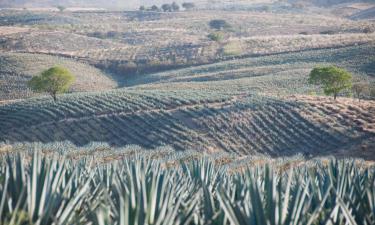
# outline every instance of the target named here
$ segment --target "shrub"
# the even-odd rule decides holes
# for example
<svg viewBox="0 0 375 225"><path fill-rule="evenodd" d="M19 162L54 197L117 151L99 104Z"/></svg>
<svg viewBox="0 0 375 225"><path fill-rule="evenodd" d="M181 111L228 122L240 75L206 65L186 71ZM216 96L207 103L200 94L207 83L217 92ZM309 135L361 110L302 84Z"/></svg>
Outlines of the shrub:
<svg viewBox="0 0 375 225"><path fill-rule="evenodd" d="M171 4L163 4L161 7L164 12L171 12L172 11L172 7Z"/></svg>
<svg viewBox="0 0 375 225"><path fill-rule="evenodd" d="M374 32L372 28L371 27L367 27L363 29L363 33L373 33Z"/></svg>
<svg viewBox="0 0 375 225"><path fill-rule="evenodd" d="M321 31L320 34L327 35L332 35L336 33L335 31L331 30L324 30L326 31Z"/></svg>
<svg viewBox="0 0 375 225"><path fill-rule="evenodd" d="M231 28L231 25L224 20L220 19L214 19L216 20L211 20L209 23L210 28L218 30L221 30Z"/></svg>
<svg viewBox="0 0 375 225"><path fill-rule="evenodd" d="M366 96L364 95L369 95L370 87L368 83L362 82L357 82L352 85L352 91L356 98L360 101L362 97Z"/></svg>
<svg viewBox="0 0 375 225"><path fill-rule="evenodd" d="M185 8L185 10L191 10L195 8L195 4L191 2L184 2L182 5L183 8Z"/></svg>
<svg viewBox="0 0 375 225"><path fill-rule="evenodd" d="M151 11L159 11L159 10L158 6L154 5L151 7Z"/></svg>
<svg viewBox="0 0 375 225"><path fill-rule="evenodd" d="M207 36L210 40L218 42L222 41L224 38L224 37L223 33L219 32L215 32L211 33Z"/></svg>
<svg viewBox="0 0 375 225"><path fill-rule="evenodd" d="M172 11L174 11L175 12L180 10L180 9L179 5L175 2L174 1L171 5Z"/></svg>

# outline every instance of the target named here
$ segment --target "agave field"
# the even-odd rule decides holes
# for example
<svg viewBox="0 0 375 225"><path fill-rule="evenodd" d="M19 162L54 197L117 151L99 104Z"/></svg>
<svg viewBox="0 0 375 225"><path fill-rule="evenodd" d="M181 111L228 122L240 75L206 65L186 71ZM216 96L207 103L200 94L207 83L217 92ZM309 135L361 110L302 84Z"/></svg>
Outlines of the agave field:
<svg viewBox="0 0 375 225"><path fill-rule="evenodd" d="M57 103L48 98L38 98L0 106L0 141L8 143L27 142L37 142L52 143L56 141L70 141L81 147L93 141L106 142L114 146L137 145L147 148L155 148L162 145L169 145L178 150L191 149L209 151L223 151L243 155L260 153L275 156L290 156L299 152L309 155L327 155L330 151L340 149L351 143L359 143L375 136L375 109L371 100L367 105L350 100L338 102L333 106L332 101L326 98L312 97L279 98L248 92L232 92L201 90L194 91L181 89L176 91L136 90L122 89L108 92L71 94L60 97ZM363 150L359 155L367 153Z"/></svg>
<svg viewBox="0 0 375 225"><path fill-rule="evenodd" d="M120 224L124 225L155 224L283 224L375 224L375 188L374 165L358 160L337 160L329 158L316 159L306 161L300 156L292 158L272 159L260 156L247 157L239 159L227 154L212 154L208 155L196 152L176 152L168 148L146 151L132 145L122 149L111 149L107 146L98 144L79 149L57 144L53 145L29 145L3 146L0 162L0 219L2 224L99 224Z"/></svg>
<svg viewBox="0 0 375 225"><path fill-rule="evenodd" d="M352 21L347 19L309 14L259 13L220 11L221 18L226 20L232 27L227 33L228 38L220 42L212 41L206 36L214 31L208 25L210 21L217 18L217 12L213 11L201 12L183 12L176 14L171 14L148 12L128 12L124 13L116 12L76 12L54 15L47 12L14 12L6 10L0 13L0 17L4 20L3 25L33 29L30 31L18 32L0 36L0 49L7 51L61 55L78 59L115 72L124 75L146 72L151 72L174 68L211 63L234 57L239 57L280 53L314 49L334 48L373 43L375 39L373 32L364 33L364 29L374 29L374 24L366 21Z"/></svg>

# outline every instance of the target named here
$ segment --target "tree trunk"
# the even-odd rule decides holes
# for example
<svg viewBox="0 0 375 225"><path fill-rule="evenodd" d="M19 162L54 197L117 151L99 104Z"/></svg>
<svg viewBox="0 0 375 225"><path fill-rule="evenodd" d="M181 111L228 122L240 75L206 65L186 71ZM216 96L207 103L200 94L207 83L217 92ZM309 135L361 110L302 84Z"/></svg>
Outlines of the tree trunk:
<svg viewBox="0 0 375 225"><path fill-rule="evenodd" d="M336 102L337 97L337 93L334 93L334 99Z"/></svg>

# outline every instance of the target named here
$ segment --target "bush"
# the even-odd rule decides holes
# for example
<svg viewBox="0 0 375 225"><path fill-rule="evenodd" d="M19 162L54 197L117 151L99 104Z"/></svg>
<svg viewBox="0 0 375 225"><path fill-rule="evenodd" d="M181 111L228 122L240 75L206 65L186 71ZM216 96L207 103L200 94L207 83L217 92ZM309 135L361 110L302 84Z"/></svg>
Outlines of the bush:
<svg viewBox="0 0 375 225"><path fill-rule="evenodd" d="M211 33L207 36L210 40L218 42L222 41L224 38L224 37L223 33L219 32L213 32L215 33Z"/></svg>
<svg viewBox="0 0 375 225"><path fill-rule="evenodd" d="M159 11L159 10L158 6L154 5L151 7L151 11Z"/></svg>
<svg viewBox="0 0 375 225"><path fill-rule="evenodd" d="M370 84L369 91L370 97L373 99L375 99L375 83L371 83L373 84Z"/></svg>
<svg viewBox="0 0 375 225"><path fill-rule="evenodd" d="M224 20L220 19L214 19L216 20L211 20L209 23L210 28L218 30L221 30L231 28L231 25Z"/></svg>
<svg viewBox="0 0 375 225"><path fill-rule="evenodd" d="M335 31L331 30L327 30L325 31L321 31L320 34L327 35L332 35L336 33Z"/></svg>
<svg viewBox="0 0 375 225"><path fill-rule="evenodd" d="M190 10L194 8L195 8L195 4L191 2L184 2L182 5L183 8L185 8L185 10Z"/></svg>
<svg viewBox="0 0 375 225"><path fill-rule="evenodd" d="M179 5L175 2L174 1L171 5L172 11L174 11L175 12L180 10L180 9Z"/></svg>
<svg viewBox="0 0 375 225"><path fill-rule="evenodd" d="M370 87L368 83L362 82L357 82L352 85L352 91L356 98L360 101L364 96L368 96L369 95Z"/></svg>
<svg viewBox="0 0 375 225"><path fill-rule="evenodd" d="M371 29L371 27L367 27L363 29L363 33L373 33L374 31L375 30Z"/></svg>

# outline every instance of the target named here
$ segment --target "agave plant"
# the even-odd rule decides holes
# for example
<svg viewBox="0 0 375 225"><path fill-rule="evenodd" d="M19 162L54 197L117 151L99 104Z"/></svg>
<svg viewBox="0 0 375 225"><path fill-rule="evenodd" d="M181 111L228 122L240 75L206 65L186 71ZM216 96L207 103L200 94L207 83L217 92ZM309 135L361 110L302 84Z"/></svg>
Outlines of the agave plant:
<svg viewBox="0 0 375 225"><path fill-rule="evenodd" d="M41 225L52 224L133 225L137 224L146 225L193 225L256 225L260 224L275 225L320 225L353 224L364 225L375 224L375 182L374 169L352 160L318 159L284 169L283 165L289 164L291 159L271 160L263 165L252 165L251 161L241 160L241 171L235 163L225 164L217 164L217 156L206 155L190 157L191 153L177 153L175 157L171 151L144 152L132 149L132 153L119 160L101 163L90 155L71 160L61 153L49 155L35 152L13 153L2 155L0 159L0 224L13 225L37 224ZM117 154L127 153L117 149ZM169 162L173 162L173 166L167 166ZM75 152L70 150L69 155Z"/></svg>

